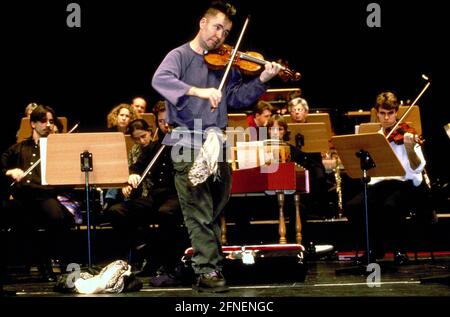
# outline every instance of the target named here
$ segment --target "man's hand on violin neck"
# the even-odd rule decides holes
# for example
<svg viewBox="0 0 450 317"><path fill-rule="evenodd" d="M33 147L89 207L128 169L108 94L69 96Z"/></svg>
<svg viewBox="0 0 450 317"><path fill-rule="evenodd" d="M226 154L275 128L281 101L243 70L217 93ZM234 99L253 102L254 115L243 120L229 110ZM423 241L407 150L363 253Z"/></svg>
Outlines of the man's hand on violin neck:
<svg viewBox="0 0 450 317"><path fill-rule="evenodd" d="M203 88L191 87L188 92L189 97L190 96L195 96L203 99L207 99L210 101L211 107L213 109L217 108L219 103L220 103L222 96L222 92L215 88Z"/></svg>
<svg viewBox="0 0 450 317"><path fill-rule="evenodd" d="M275 62L267 62L265 65L265 69L260 75L260 79L262 83L265 83L272 79L273 77L277 76L280 71L281 71L282 67L281 65Z"/></svg>

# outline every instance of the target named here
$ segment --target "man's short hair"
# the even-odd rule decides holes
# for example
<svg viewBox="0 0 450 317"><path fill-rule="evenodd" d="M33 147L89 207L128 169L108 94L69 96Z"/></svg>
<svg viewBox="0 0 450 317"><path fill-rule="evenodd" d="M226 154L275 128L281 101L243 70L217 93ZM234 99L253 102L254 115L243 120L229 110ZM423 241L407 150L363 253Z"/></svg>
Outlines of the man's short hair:
<svg viewBox="0 0 450 317"><path fill-rule="evenodd" d="M388 110L393 110L398 111L399 107L398 99L394 93L389 91L387 92L383 92L378 95L376 99L376 101L374 107L377 111L381 108Z"/></svg>
<svg viewBox="0 0 450 317"><path fill-rule="evenodd" d="M233 21L233 19L236 14L236 10L234 6L227 2L222 1L218 0L220 1L213 1L206 11L204 15L204 16L209 15L215 15L219 12L223 13L230 21Z"/></svg>
<svg viewBox="0 0 450 317"><path fill-rule="evenodd" d="M260 100L254 108L253 112L254 114L258 114L262 115L265 110L270 110L268 111L273 112L273 106L269 103L265 101Z"/></svg>

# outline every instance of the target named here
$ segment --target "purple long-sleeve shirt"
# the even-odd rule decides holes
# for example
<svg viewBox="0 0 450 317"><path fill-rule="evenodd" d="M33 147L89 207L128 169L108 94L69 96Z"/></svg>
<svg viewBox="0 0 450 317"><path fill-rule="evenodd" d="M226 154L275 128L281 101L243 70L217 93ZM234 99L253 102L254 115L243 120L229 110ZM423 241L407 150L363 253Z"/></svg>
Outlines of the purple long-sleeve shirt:
<svg viewBox="0 0 450 317"><path fill-rule="evenodd" d="M227 107L234 108L241 108L250 106L266 91L267 85L261 82L259 77L244 83L239 70L231 69L226 83L221 102L216 110L212 112L209 100L185 95L192 86L200 88L218 88L225 70L214 71L208 68L202 55L198 54L187 43L169 52L153 75L152 87L166 99L168 105L167 114L167 122L174 127L185 127L190 130L194 130L194 119L201 119L202 130L212 127L225 128L227 124Z"/></svg>

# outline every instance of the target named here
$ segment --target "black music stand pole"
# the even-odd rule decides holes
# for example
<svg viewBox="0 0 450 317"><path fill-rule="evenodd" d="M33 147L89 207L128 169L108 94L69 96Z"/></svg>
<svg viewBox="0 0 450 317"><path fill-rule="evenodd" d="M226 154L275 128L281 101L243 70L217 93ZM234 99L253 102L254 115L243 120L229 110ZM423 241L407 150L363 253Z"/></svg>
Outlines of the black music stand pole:
<svg viewBox="0 0 450 317"><path fill-rule="evenodd" d="M369 224L368 201L368 184L370 181L370 176L368 176L368 171L376 166L368 151L361 149L354 154L358 157L360 162L360 167L362 174L361 180L363 184L363 195L364 209L365 231L365 241L366 259L355 267L349 267L341 269L337 269L336 272L337 274L348 273L362 273L366 272L367 265L371 264L370 251Z"/></svg>
<svg viewBox="0 0 450 317"><path fill-rule="evenodd" d="M368 201L368 191L367 193L368 185L369 181L370 183L370 178L367 173L369 169L373 169L376 165L368 152L361 149L357 153L356 151L356 155L360 160L360 167L362 172L363 192L364 205L365 219L365 232L366 252L367 262L364 264L369 265L370 261L369 225Z"/></svg>
<svg viewBox="0 0 450 317"><path fill-rule="evenodd" d="M366 272L367 266L370 262L369 223L368 204L368 184L370 180L369 171L371 177L405 176L405 171L384 135L377 133L368 133L366 134L348 135L334 136L331 140L335 146L338 154L348 174L352 178L362 179L363 185L363 197L365 220L365 227L366 259L356 267L345 268L336 270L336 273L356 273L360 274Z"/></svg>
<svg viewBox="0 0 450 317"><path fill-rule="evenodd" d="M80 154L81 171L85 173L85 184L86 202L87 222L88 244L88 268L91 268L92 264L91 253L91 235L90 206L89 183L89 172L93 172L92 153L85 151Z"/></svg>
<svg viewBox="0 0 450 317"><path fill-rule="evenodd" d="M45 175L43 184L54 186L71 186L75 188L84 188L86 192L87 225L88 243L88 264L90 268L92 264L91 210L90 187L95 186L111 188L112 187L121 187L126 184L129 177L125 138L124 134L120 132L110 132L106 133L82 133L60 134L51 134L47 139L46 153L41 155L41 166L44 166ZM95 162L91 159L95 156Z"/></svg>

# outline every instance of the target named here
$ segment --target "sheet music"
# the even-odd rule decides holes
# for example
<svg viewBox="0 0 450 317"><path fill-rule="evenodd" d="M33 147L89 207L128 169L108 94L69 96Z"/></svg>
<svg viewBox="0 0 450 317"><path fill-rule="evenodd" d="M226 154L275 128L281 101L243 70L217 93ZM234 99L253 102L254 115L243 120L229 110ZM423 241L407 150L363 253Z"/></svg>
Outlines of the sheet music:
<svg viewBox="0 0 450 317"><path fill-rule="evenodd" d="M40 151L40 155L41 163L40 161L41 175L41 184L44 185L48 185L46 178L46 167L47 147L47 138L42 138L42 136L39 140Z"/></svg>
<svg viewBox="0 0 450 317"><path fill-rule="evenodd" d="M236 142L237 156L237 160L239 165L239 169L246 169L253 168L266 165L270 167L274 168L274 170L271 169L264 172L274 172L278 167L280 149L279 151L280 141L270 139L262 141Z"/></svg>
<svg viewBox="0 0 450 317"><path fill-rule="evenodd" d="M247 169L257 167L264 164L264 158L263 141L250 141L248 142L236 142L237 156L237 160L239 165L239 169Z"/></svg>

